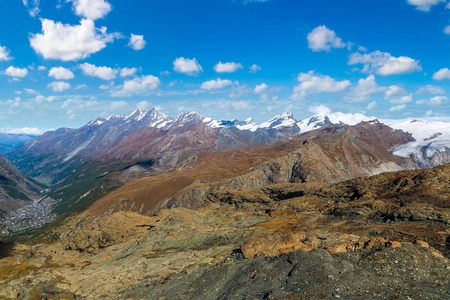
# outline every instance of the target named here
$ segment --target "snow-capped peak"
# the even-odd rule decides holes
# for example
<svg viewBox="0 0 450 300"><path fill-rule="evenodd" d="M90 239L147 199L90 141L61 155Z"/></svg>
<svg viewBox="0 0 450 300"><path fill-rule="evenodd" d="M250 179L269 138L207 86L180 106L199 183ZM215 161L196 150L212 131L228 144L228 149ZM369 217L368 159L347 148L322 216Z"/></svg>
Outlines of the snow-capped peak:
<svg viewBox="0 0 450 300"><path fill-rule="evenodd" d="M274 129L285 127L291 127L295 125L296 121L293 116L294 115L290 112L285 112L275 116L275 117L266 122L265 122L258 126L261 128L276 128Z"/></svg>
<svg viewBox="0 0 450 300"><path fill-rule="evenodd" d="M147 110L140 108L139 108L133 112L124 119L129 120L127 119L131 120L139 121L141 120L145 117L148 112Z"/></svg>
<svg viewBox="0 0 450 300"><path fill-rule="evenodd" d="M190 112L188 113L181 113L175 120L173 125L176 126L183 126L191 124L194 124L202 122L205 118L196 112Z"/></svg>

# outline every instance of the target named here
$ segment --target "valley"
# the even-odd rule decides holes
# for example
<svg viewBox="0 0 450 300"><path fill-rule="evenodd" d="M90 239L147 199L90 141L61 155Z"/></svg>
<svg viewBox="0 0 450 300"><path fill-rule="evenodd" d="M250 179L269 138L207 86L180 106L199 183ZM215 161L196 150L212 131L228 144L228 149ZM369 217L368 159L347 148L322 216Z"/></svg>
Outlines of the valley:
<svg viewBox="0 0 450 300"><path fill-rule="evenodd" d="M447 151L447 124L438 124L425 134L419 135L408 121L411 133L390 127L376 120L366 120L350 126L327 116L315 116L299 122L288 112L259 125L251 121L217 121L192 113L184 113L173 119L153 109L149 111L139 110L129 115L98 119L79 129L61 129L47 133L16 148L7 156L20 165L24 182L34 182L36 191L4 216L2 227L4 241L0 246L0 297L11 299L55 296L70 299L144 298L149 299L239 299L249 297L264 299L285 297L299 299L390 297L400 294L415 299L439 299L447 295L450 245L449 216L450 179ZM419 149L426 157L411 149Z"/></svg>

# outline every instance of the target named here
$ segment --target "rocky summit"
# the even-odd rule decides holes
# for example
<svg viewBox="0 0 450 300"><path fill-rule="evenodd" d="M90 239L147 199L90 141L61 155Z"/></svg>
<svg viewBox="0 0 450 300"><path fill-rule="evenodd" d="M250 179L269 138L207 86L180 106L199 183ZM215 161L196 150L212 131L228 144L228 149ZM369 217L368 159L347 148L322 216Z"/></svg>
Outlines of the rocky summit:
<svg viewBox="0 0 450 300"><path fill-rule="evenodd" d="M251 189L244 188L213 192L208 195L204 206L198 209L176 208L160 210L151 217L125 211L105 214L92 220L88 214L75 215L52 233L55 238L53 243L28 246L15 243L2 245L0 265L0 296L7 299L202 299L443 299L450 296L449 284L450 270L448 245L449 241L450 164L432 169L394 172L335 183L284 183Z"/></svg>

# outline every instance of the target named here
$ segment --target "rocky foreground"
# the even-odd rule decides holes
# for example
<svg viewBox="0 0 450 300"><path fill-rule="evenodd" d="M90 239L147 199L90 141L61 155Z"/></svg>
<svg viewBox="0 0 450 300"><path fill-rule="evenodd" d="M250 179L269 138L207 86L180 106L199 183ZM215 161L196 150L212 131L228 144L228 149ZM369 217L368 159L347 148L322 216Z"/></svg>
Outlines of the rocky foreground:
<svg viewBox="0 0 450 300"><path fill-rule="evenodd" d="M450 164L432 169L395 172L333 184L319 183L304 183L278 184L262 188L229 190L210 193L205 206L196 210L184 208L163 209L151 217L123 211L105 215L92 221L87 213L77 215L53 233L57 238L55 243L35 245L3 244L0 256L0 298L15 299L259 299L448 299L450 295L450 270L448 245L450 241Z"/></svg>

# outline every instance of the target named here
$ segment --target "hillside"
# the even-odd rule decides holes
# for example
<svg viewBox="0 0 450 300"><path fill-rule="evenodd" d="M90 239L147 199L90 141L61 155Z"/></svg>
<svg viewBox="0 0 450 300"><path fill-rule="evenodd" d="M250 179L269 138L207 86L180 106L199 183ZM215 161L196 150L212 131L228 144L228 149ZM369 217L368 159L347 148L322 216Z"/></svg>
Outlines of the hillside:
<svg viewBox="0 0 450 300"><path fill-rule="evenodd" d="M337 182L361 176L366 176L388 171L394 171L418 167L414 161L393 156L388 150L412 140L410 135L400 131L394 131L389 127L375 121L373 122L363 122L355 126L328 126L317 130L294 136L271 145L216 152L204 152L193 157L180 166L178 170L130 182L96 202L88 211L92 218L112 211L129 210L147 215L162 207L168 208L181 206L189 208L197 208L202 206L209 192L233 188L254 188L276 183L303 182Z"/></svg>
<svg viewBox="0 0 450 300"><path fill-rule="evenodd" d="M9 299L37 297L63 297L67 299L132 298L157 299L239 299L247 298L266 299L320 299L333 298L356 299L381 298L442 299L447 297L450 274L448 245L449 237L450 164L432 169L395 172L336 183L297 183L270 185L262 188L221 191L209 194L204 207L196 210L182 208L164 209L149 217L129 212L108 213L91 222L85 213L72 218L55 232L59 237L57 242L50 245L25 246L16 244L2 245L0 296Z"/></svg>
<svg viewBox="0 0 450 300"><path fill-rule="evenodd" d="M16 210L19 208L29 204L40 197L40 190L43 188L28 178L17 169L11 162L1 155L0 156L0 221L2 221L6 213Z"/></svg>

